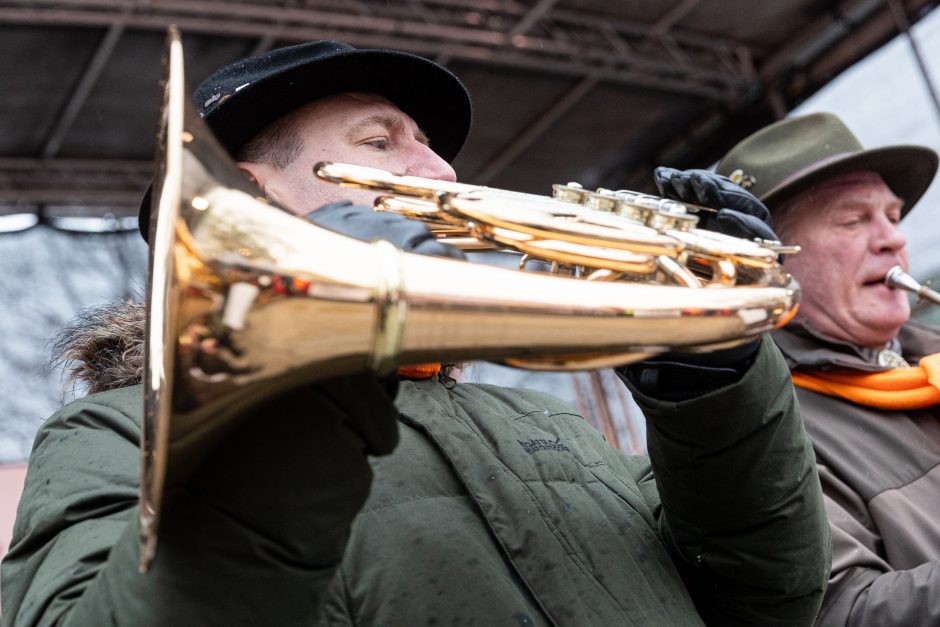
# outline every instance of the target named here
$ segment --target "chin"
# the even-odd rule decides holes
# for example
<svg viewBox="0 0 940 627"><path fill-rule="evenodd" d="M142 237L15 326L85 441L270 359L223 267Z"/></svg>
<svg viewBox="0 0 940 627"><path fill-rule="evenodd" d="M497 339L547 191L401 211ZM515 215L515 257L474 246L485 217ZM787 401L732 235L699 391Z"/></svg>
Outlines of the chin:
<svg viewBox="0 0 940 627"><path fill-rule="evenodd" d="M904 315L903 317L881 318L866 325L865 341L863 345L874 348L880 348L897 336L902 326L908 319L910 315Z"/></svg>

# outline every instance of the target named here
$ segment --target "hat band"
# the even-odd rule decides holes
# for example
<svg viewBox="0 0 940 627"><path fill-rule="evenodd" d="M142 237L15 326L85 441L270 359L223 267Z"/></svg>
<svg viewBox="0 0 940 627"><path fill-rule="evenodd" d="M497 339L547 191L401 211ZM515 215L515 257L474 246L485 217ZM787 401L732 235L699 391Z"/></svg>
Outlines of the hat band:
<svg viewBox="0 0 940 627"><path fill-rule="evenodd" d="M814 171L847 157L858 154L858 151L854 152L844 152L834 154L812 163L792 173L780 181L773 187L761 196L766 197L793 183L798 179Z"/></svg>

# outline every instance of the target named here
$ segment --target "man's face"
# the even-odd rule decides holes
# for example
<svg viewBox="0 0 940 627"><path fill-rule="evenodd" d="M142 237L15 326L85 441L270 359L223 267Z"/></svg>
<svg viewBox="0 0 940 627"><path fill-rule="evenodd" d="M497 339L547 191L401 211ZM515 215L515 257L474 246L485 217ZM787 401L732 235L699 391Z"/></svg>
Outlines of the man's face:
<svg viewBox="0 0 940 627"><path fill-rule="evenodd" d="M902 202L875 172L858 172L839 176L814 187L796 199L783 217L785 240L802 246L802 251L785 260L785 266L801 283L803 295L799 316L807 320L813 327L831 337L878 349L892 339L911 314L906 292L890 289L884 283L884 277L891 266L900 265L907 270L906 239L898 227Z"/></svg>
<svg viewBox="0 0 940 627"><path fill-rule="evenodd" d="M346 188L319 180L313 173L313 166L320 161L334 161L381 168L395 173L451 181L457 180L453 168L430 148L427 139L412 118L383 98L369 94L345 93L317 100L296 112L294 128L301 135L303 147L298 157L284 169L253 165L251 172L263 187L267 195L294 212L304 215L330 202L344 200L370 206L377 194L371 191Z"/></svg>

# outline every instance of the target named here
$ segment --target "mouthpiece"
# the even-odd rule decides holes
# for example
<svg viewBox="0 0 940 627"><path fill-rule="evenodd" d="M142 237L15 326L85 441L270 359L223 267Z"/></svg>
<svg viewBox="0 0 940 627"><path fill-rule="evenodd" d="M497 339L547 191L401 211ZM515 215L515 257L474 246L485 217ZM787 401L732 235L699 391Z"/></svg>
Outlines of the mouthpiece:
<svg viewBox="0 0 940 627"><path fill-rule="evenodd" d="M927 286L919 283L899 266L895 266L888 271L885 277L885 284L892 289L903 289L917 294L920 299L928 300L936 304L940 304L940 294Z"/></svg>

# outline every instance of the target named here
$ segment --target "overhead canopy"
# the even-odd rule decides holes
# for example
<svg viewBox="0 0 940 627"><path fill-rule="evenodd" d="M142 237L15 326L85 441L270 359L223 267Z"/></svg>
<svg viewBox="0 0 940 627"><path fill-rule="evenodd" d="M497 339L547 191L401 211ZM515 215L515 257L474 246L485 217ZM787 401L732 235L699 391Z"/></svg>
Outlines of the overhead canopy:
<svg viewBox="0 0 940 627"><path fill-rule="evenodd" d="M654 166L706 167L743 136L783 115L838 74L899 32L891 4L914 23L937 4L928 0L849 0L834 3L814 0L641 0L621 3L607 0L298 0L243 2L196 0L17 0L0 2L0 86L0 214L35 214L38 220L82 229L80 220L63 224L62 217L113 215L112 228L132 228L140 195L150 177L159 102L160 63L166 26L177 23L184 35L187 79L192 87L223 63L301 40L332 38L360 46L404 49L444 63L463 79L474 98L475 120L469 141L454 165L463 181L544 194L554 182L578 181L586 186L650 190L650 172Z"/></svg>

